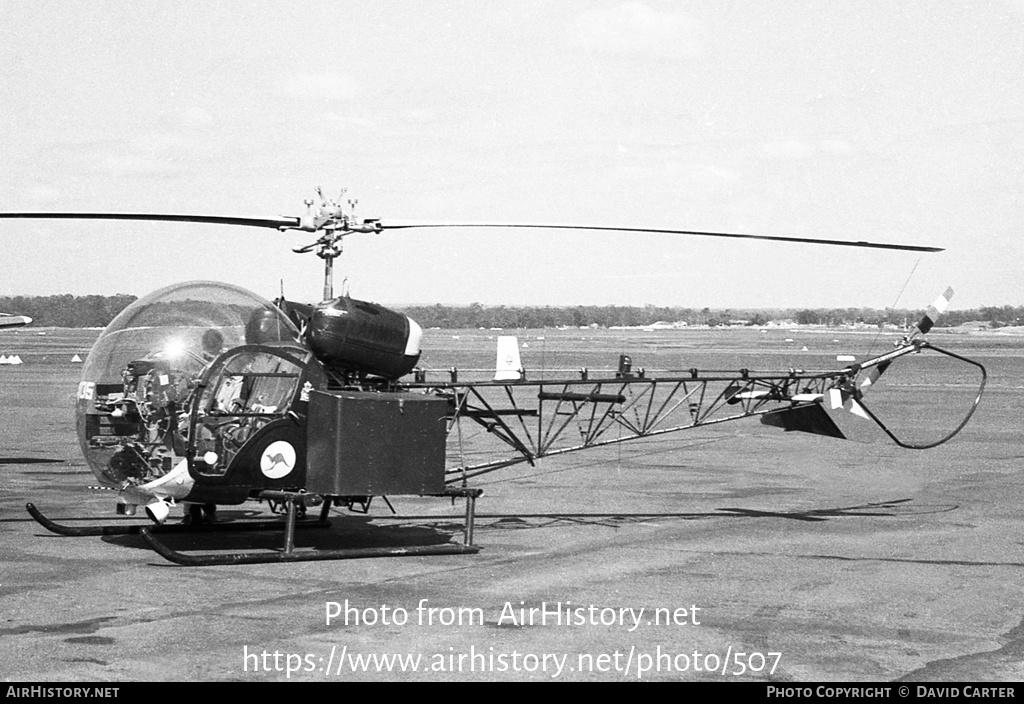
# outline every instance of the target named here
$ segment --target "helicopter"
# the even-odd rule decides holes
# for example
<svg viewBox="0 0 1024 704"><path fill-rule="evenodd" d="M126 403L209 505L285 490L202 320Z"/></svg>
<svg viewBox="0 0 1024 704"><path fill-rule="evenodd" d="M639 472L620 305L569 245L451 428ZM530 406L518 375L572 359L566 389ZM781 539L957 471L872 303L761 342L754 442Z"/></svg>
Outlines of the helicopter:
<svg viewBox="0 0 1024 704"><path fill-rule="evenodd" d="M311 304L266 299L233 284L205 281L181 283L160 289L130 304L101 332L85 362L76 400L76 429L82 452L100 484L118 491L117 514L134 517L141 510L152 522L75 527L54 523L30 502L26 509L43 527L63 535L138 534L164 558L183 565L239 564L410 555L465 554L480 550L473 537L476 501L483 492L472 480L491 472L553 456L747 418L786 430L845 438L828 412L845 410L877 424L898 446L922 450L949 441L967 424L981 400L987 374L982 364L931 344L923 339L952 298L951 288L935 301L915 328L885 353L830 370L647 371L622 354L614 370L524 370L515 337L499 336L495 369L483 375L453 368L440 372L419 368L423 329L407 315L370 302L333 294L333 266L346 236L410 228L540 228L671 234L925 252L943 250L917 245L649 228L492 223L408 223L356 218L352 200L346 208L317 189L321 203L306 199L304 215L274 218L134 213L0 212L0 219L93 219L220 224L312 233L317 239L292 251L316 254L324 263L323 301ZM978 391L953 430L923 444L898 437L872 410L864 395L898 359L927 352L975 369ZM401 494L466 500L463 543L391 548L294 549L296 528L324 526L334 506L365 514L373 498ZM216 505L240 505L251 500L265 501L285 518L282 550L195 555L172 550L157 537L160 532L281 529L282 521L217 521ZM166 521L177 503L186 506L188 522L173 526ZM477 430L484 441L468 441L469 429ZM307 510L319 507L319 519L306 519Z"/></svg>

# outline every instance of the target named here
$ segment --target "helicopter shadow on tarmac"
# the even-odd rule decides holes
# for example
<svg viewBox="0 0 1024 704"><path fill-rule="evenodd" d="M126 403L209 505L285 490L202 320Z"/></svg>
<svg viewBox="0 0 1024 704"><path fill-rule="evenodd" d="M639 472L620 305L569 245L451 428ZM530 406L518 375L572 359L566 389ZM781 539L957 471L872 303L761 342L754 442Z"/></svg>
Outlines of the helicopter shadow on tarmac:
<svg viewBox="0 0 1024 704"><path fill-rule="evenodd" d="M478 533L518 530L537 530L569 525L577 525L618 529L629 525L672 520L747 519L778 518L807 522L818 522L841 518L881 518L951 512L960 508L954 504L912 505L910 497L849 506L817 508L794 511L776 511L747 508L723 507L704 512L632 513L628 512L598 513L477 514ZM425 515L403 516L335 516L331 527L297 532L295 548L317 551L368 548L392 548L440 545L457 538L464 528L463 521L454 517ZM161 540L172 550L205 552L251 550L276 551L280 546L280 532L270 530L254 533L227 531L162 536ZM145 540L137 535L103 536L104 542L134 549L149 549ZM251 512L235 512L250 518ZM223 516L231 520L235 516Z"/></svg>
<svg viewBox="0 0 1024 704"><path fill-rule="evenodd" d="M461 524L451 524L452 534L446 531L440 526L436 528L421 524L381 525L373 523L373 516L334 516L330 528L315 528L297 531L295 535L295 549L322 551L367 548L399 549L414 546L434 546L449 543L453 536L462 530ZM270 553L280 550L284 524L282 520L281 530L268 530L252 532L224 530L160 536L161 541L171 550L193 552L212 552L223 551L242 552L266 551ZM145 540L137 535L103 536L104 542L129 548L151 550ZM443 527L448 527L446 518Z"/></svg>
<svg viewBox="0 0 1024 704"><path fill-rule="evenodd" d="M832 518L853 517L890 517L950 512L960 507L954 504L911 506L912 498L902 498L850 506L787 511L778 511L725 507L705 512L627 513L559 513L504 515L490 514L478 514L479 531L537 529L566 523L611 527L665 520L685 520L689 521L728 518L779 518L809 522L826 521Z"/></svg>

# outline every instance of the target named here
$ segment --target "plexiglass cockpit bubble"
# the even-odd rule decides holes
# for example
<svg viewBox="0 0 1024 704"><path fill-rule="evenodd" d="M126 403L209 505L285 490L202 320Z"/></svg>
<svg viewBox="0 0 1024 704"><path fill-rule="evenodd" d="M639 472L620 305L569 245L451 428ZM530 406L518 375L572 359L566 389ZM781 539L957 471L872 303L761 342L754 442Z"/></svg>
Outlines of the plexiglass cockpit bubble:
<svg viewBox="0 0 1024 704"><path fill-rule="evenodd" d="M79 388L76 414L78 437L84 455L97 478L109 485L148 481L166 471L175 458L174 430L184 411L183 404L206 366L224 351L246 344L298 347L299 331L279 309L263 298L243 288L219 282L187 282L160 289L125 308L100 335L87 358Z"/></svg>

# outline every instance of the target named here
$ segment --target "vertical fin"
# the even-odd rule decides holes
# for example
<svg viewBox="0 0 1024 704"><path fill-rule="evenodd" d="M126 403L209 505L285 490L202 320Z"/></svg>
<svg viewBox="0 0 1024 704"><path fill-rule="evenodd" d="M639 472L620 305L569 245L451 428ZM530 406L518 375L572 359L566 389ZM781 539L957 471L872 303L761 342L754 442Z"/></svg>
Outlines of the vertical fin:
<svg viewBox="0 0 1024 704"><path fill-rule="evenodd" d="M498 336L497 341L497 351L495 381L508 380L522 380L522 367L517 336Z"/></svg>

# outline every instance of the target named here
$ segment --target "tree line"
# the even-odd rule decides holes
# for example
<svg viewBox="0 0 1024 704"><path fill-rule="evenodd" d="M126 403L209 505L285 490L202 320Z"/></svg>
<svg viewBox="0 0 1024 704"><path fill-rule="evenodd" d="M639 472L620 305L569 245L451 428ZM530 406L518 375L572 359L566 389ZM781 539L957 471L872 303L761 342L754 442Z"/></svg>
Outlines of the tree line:
<svg viewBox="0 0 1024 704"><path fill-rule="evenodd" d="M889 309L881 310L866 308L800 309L723 309L655 306L490 306L474 303L467 306L442 305L408 306L400 309L424 327L460 329L471 328L496 328L615 327L642 327L661 322L670 323L684 322L689 325L764 325L772 321L791 321L799 324L835 326L860 324L875 325L895 324L899 326L917 323L925 309ZM124 294L76 296L64 295L32 297L25 296L0 297L0 312L30 316L34 326L57 327L103 327L138 297ZM1005 305L947 311L941 318L940 325L954 326L973 321L982 321L993 327L1024 324L1024 306Z"/></svg>
<svg viewBox="0 0 1024 704"><path fill-rule="evenodd" d="M725 309L649 306L526 306L522 307L488 306L475 303L468 306L411 306L401 309L423 327L456 328L537 328L602 326L642 327L662 323L684 322L688 325L722 326L727 325L764 325L772 321L789 321L804 325L912 325L922 318L925 309L889 309L881 310L865 308L819 309ZM1024 324L1024 305L947 311L940 320L941 325L954 326L973 321L983 321L994 327Z"/></svg>
<svg viewBox="0 0 1024 704"><path fill-rule="evenodd" d="M90 295L84 296L73 296L69 294L33 297L26 296L0 297L0 312L11 314L30 316L33 320L33 326L82 328L87 327L104 327L121 311L136 300L137 296L122 294L111 296Z"/></svg>

